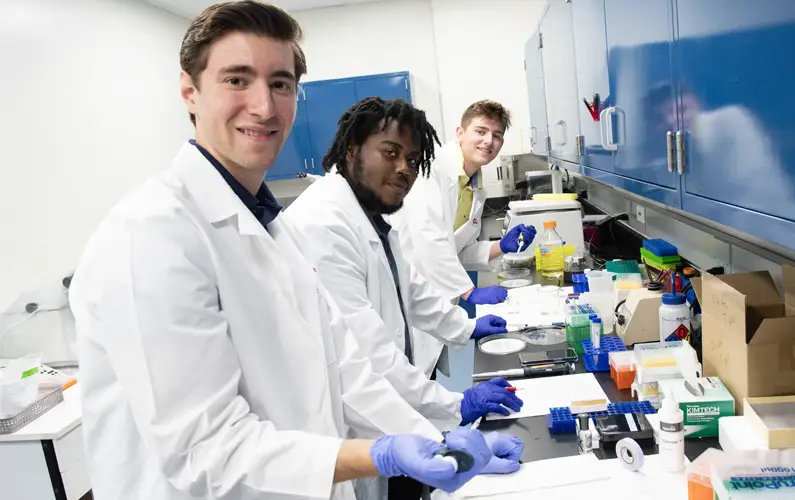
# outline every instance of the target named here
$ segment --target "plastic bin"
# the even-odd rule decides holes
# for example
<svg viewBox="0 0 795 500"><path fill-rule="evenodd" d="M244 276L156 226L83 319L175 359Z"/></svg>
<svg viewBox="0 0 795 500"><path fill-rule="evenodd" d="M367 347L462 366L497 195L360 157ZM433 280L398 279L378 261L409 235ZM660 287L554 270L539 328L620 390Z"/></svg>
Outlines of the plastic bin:
<svg viewBox="0 0 795 500"><path fill-rule="evenodd" d="M635 353L624 350L609 353L609 362L611 378L619 390L623 390L630 389L635 379L636 373L632 361Z"/></svg>
<svg viewBox="0 0 795 500"><path fill-rule="evenodd" d="M614 291L614 286L613 281L616 274L608 271L590 271L585 273L588 280L589 293L608 293L612 295Z"/></svg>

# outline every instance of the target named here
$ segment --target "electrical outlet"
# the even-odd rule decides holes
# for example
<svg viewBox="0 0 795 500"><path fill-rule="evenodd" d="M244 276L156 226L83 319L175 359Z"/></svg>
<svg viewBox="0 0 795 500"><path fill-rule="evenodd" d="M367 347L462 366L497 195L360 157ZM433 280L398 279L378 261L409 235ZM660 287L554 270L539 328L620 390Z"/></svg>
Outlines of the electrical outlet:
<svg viewBox="0 0 795 500"><path fill-rule="evenodd" d="M645 224L645 207L641 205L636 205L635 208L635 214L636 220L640 223Z"/></svg>

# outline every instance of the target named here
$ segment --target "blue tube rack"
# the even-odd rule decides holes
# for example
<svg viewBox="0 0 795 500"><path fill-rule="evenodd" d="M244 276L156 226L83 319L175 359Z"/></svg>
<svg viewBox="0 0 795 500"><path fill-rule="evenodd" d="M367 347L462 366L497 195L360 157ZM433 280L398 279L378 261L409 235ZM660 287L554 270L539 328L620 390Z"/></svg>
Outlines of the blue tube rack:
<svg viewBox="0 0 795 500"><path fill-rule="evenodd" d="M582 359L586 369L589 372L602 372L610 370L609 361L609 352L627 351L626 347L623 341L617 337L600 337L600 348L594 349L590 339L585 339L581 340L583 351ZM594 355L597 355L597 361L594 363Z"/></svg>
<svg viewBox="0 0 795 500"><path fill-rule="evenodd" d="M576 418L567 407L550 408L550 413L546 415L547 426L550 434L571 434L576 433ZM656 411L649 401L643 401L641 402L629 402L609 403L607 411L587 413L590 418L601 416L637 413L652 414L656 413Z"/></svg>
<svg viewBox="0 0 795 500"><path fill-rule="evenodd" d="M678 254L678 248L663 239L649 239L643 241L643 247L658 257L664 257L677 256Z"/></svg>

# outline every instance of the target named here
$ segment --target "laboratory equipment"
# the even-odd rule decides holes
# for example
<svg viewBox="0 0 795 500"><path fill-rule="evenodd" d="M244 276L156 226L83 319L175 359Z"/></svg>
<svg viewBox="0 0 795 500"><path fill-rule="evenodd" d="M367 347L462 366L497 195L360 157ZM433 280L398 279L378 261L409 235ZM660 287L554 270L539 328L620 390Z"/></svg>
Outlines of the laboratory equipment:
<svg viewBox="0 0 795 500"><path fill-rule="evenodd" d="M580 253L574 253L576 254L569 255L564 258L564 281L568 283L576 283L573 278L574 275L582 274L588 266L586 257Z"/></svg>
<svg viewBox="0 0 795 500"><path fill-rule="evenodd" d="M687 381L682 378L663 379L658 382L660 399L663 406L667 404L666 399L673 398L684 413L684 433L686 438L719 437L719 418L735 415L735 401L733 397L718 377L703 377L696 382L704 389L702 394L692 392L688 387Z"/></svg>
<svg viewBox="0 0 795 500"><path fill-rule="evenodd" d="M583 354L582 340L590 339L590 317L594 314L598 314L598 311L589 304L578 300L575 304L570 302L564 310L566 333L566 341L570 347L574 348L577 353L581 355Z"/></svg>
<svg viewBox="0 0 795 500"><path fill-rule="evenodd" d="M724 455L724 451L714 448L709 448L688 465L686 474L688 489L688 500L714 500L714 495L711 483L711 469L713 464L722 459Z"/></svg>
<svg viewBox="0 0 795 500"><path fill-rule="evenodd" d="M591 319L590 339L592 346L592 357L594 366L596 366L599 360L600 341L602 333L602 327L601 320L598 316Z"/></svg>
<svg viewBox="0 0 795 500"><path fill-rule="evenodd" d="M619 337L602 337L600 340L600 347L594 349L591 339L585 339L581 341L583 349L583 360L585 367L588 372L600 372L609 371L611 368L609 356L616 352L626 351L626 347Z"/></svg>
<svg viewBox="0 0 795 500"><path fill-rule="evenodd" d="M499 282L499 286L506 289L511 289L520 288L532 285L531 280L523 278L516 278L514 279L506 279L503 281ZM529 269L527 273L529 276Z"/></svg>
<svg viewBox="0 0 795 500"><path fill-rule="evenodd" d="M68 292L72 276L68 275L32 291L22 293L0 316L0 358L5 359L21 358L31 353L40 353L42 363L61 369L67 368L76 369L78 365L74 317L69 306Z"/></svg>
<svg viewBox="0 0 795 500"><path fill-rule="evenodd" d="M711 468L711 481L715 500L742 500L758 498L762 500L790 500L795 497L795 454L776 450L763 452L736 452L724 454L719 460L713 461Z"/></svg>
<svg viewBox="0 0 795 500"><path fill-rule="evenodd" d="M592 436L589 423L590 419L589 414L579 414L577 420L578 440L578 450L580 454L586 454L593 453L592 444Z"/></svg>
<svg viewBox="0 0 795 500"><path fill-rule="evenodd" d="M556 230L556 223L554 220L544 221L543 226L545 230L543 235L538 242L539 254L539 259L537 263L537 268L545 278L559 278L563 272L563 262L564 258L562 249L563 241Z"/></svg>
<svg viewBox="0 0 795 500"><path fill-rule="evenodd" d="M630 351L622 350L609 353L609 361L611 378L619 390L630 389L635 380L635 370L632 361L634 353Z"/></svg>
<svg viewBox="0 0 795 500"><path fill-rule="evenodd" d="M457 473L466 472L472 469L474 465L474 459L471 454L463 450L452 450L445 447L442 447L438 452L436 456L453 464L454 468Z"/></svg>
<svg viewBox="0 0 795 500"><path fill-rule="evenodd" d="M659 311L662 300L662 295L659 291L645 288L629 291L626 301L617 305L615 309L617 320L616 331L619 337L624 341L625 345L630 346L638 343L659 341Z"/></svg>
<svg viewBox="0 0 795 500"><path fill-rule="evenodd" d="M630 438L638 443L641 447L649 447L650 449L654 447L654 430L644 413L629 413L621 415L597 415L593 416L595 426L599 434L601 451L604 458L612 458L612 454L617 451L617 443L626 438Z"/></svg>
<svg viewBox="0 0 795 500"><path fill-rule="evenodd" d="M607 293L612 294L614 291L614 282L616 274L609 271L600 271L587 271L585 272L588 282L589 293Z"/></svg>
<svg viewBox="0 0 795 500"><path fill-rule="evenodd" d="M756 437L769 449L778 449L795 448L795 396L781 396L777 397L744 398L744 414L749 421Z"/></svg>
<svg viewBox="0 0 795 500"><path fill-rule="evenodd" d="M535 256L531 254L506 253L500 260L500 270L498 273L498 278L505 279L509 279L526 278L530 276L532 266L535 260Z"/></svg>
<svg viewBox="0 0 795 500"><path fill-rule="evenodd" d="M662 402L662 407L658 414L660 427L658 441L659 453L662 460L662 467L669 472L678 472L682 470L685 464L684 433L684 414L673 395L664 398Z"/></svg>
<svg viewBox="0 0 795 500"><path fill-rule="evenodd" d="M522 351L526 346L526 340L524 336L518 333L507 333L503 334L490 335L482 338L477 341L478 349L485 354L496 355L503 355L516 353Z"/></svg>
<svg viewBox="0 0 795 500"><path fill-rule="evenodd" d="M640 470L643 466L644 462L644 455L641 447L638 442L630 438L623 438L617 442L615 452L623 467L633 472Z"/></svg>
<svg viewBox="0 0 795 500"><path fill-rule="evenodd" d="M525 200L510 202L505 218L503 228L506 232L518 224L542 228L545 221L555 221L557 231L566 245L573 245L575 254L585 254L581 204L577 201L554 201ZM540 238L536 238L529 246L522 251L522 255L534 254Z"/></svg>
<svg viewBox="0 0 795 500"><path fill-rule="evenodd" d="M578 358L577 353L571 348L564 349L556 349L544 351L530 352L523 352L519 354L519 359L522 366L530 366L543 365L551 363L570 362L576 362Z"/></svg>
<svg viewBox="0 0 795 500"><path fill-rule="evenodd" d="M478 381L487 380L495 377L512 378L528 378L544 376L563 375L573 374L575 370L575 363L563 362L529 366L525 366L521 368L501 370L493 372L486 372L473 374L473 381Z"/></svg>
<svg viewBox="0 0 795 500"><path fill-rule="evenodd" d="M690 338L690 309L686 302L684 294L678 293L666 293L662 295L661 304L659 310L659 341L684 341L689 342Z"/></svg>
<svg viewBox="0 0 795 500"><path fill-rule="evenodd" d="M551 325L547 326L528 327L520 331L522 332L529 344L540 345L556 345L566 342L565 328L559 325Z"/></svg>

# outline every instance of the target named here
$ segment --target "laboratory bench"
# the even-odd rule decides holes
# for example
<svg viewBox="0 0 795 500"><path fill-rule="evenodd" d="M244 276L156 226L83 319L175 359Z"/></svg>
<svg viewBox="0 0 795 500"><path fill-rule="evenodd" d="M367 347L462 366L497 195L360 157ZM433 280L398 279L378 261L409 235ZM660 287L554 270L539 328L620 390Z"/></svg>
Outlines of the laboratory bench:
<svg viewBox="0 0 795 500"><path fill-rule="evenodd" d="M483 420L480 425L481 431L498 431L513 434L521 438L525 445L522 460L526 462L554 458L577 455L578 451L577 435L573 434L562 434L551 435L548 429L545 415L515 419ZM632 256L642 245L642 237L622 224L613 224L600 241L604 242L602 252L604 258ZM473 374L519 368L521 367L517 353L505 355L494 355L483 353L475 345ZM625 402L634 401L629 390L618 390L614 384L609 372L595 372L594 376L611 402ZM484 219L480 240L495 240L501 233L503 214L498 210L492 210ZM720 448L717 438L685 439L685 454L692 461L709 447ZM479 272L477 279L478 287L498 285L497 272ZM522 352L535 352L567 347L567 343L556 345L536 345L528 344ZM534 268L531 272L531 278L534 284L563 286L565 284L543 278ZM587 373L581 358L575 365L575 373ZM586 212L599 213L584 201L583 206ZM522 397L532 397L531 393Z"/></svg>

